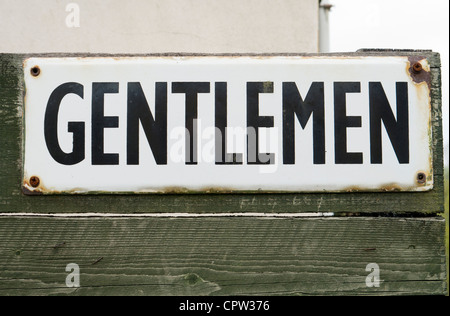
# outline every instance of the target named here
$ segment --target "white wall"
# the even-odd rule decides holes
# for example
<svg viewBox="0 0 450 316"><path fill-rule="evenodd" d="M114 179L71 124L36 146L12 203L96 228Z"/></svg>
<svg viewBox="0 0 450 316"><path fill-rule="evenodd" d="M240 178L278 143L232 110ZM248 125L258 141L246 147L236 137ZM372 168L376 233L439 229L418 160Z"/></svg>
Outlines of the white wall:
<svg viewBox="0 0 450 316"><path fill-rule="evenodd" d="M318 52L318 0L70 0L0 0L0 52L22 53L51 52L137 53L186 52L219 53L271 52ZM74 11L66 12L66 7L70 2L79 6L79 27L69 27L76 25L76 20L72 19ZM65 21L70 14L69 23Z"/></svg>

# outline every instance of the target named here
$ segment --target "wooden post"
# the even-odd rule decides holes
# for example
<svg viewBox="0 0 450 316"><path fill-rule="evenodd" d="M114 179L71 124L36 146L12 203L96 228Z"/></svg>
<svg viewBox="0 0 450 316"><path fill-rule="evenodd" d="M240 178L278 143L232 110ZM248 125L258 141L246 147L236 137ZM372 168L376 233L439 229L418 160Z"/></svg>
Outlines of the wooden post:
<svg viewBox="0 0 450 316"><path fill-rule="evenodd" d="M22 193L23 143L23 107L25 94L22 64L27 55L0 54L0 295L48 295L52 294L97 295L371 295L446 294L445 220L439 216L444 210L444 187L440 67L439 54L427 51L361 51L344 56L425 56L431 65L431 88L434 189L428 192L247 194L91 195L74 195L27 196ZM66 265L77 262L81 272L81 288L66 287ZM372 271L370 264L376 264L380 270L379 287L365 280ZM333 212L333 217L305 218L302 213ZM183 217L158 217L160 213L184 213ZM267 215L248 217L245 213L263 213ZM55 54L34 56L69 56ZM241 212L239 217L226 215ZM101 214L92 217L88 213Z"/></svg>

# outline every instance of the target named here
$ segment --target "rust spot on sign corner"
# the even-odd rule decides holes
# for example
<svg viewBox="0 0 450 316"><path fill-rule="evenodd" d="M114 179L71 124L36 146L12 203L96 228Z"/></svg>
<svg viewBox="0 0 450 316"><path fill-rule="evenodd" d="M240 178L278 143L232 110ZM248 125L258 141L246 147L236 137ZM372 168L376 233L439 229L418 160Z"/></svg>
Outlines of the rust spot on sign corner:
<svg viewBox="0 0 450 316"><path fill-rule="evenodd" d="M416 175L416 181L418 185L418 187L429 186L433 186L433 176L432 169L429 169L432 171L429 173L422 171L418 171Z"/></svg>
<svg viewBox="0 0 450 316"><path fill-rule="evenodd" d="M30 72L33 77L35 77L39 76L39 75L41 72L40 68L38 67L40 66L35 66L31 68L30 71Z"/></svg>
<svg viewBox="0 0 450 316"><path fill-rule="evenodd" d="M30 177L29 183L33 188L37 188L39 186L40 182L40 181L39 177L35 176L31 176L33 177Z"/></svg>
<svg viewBox="0 0 450 316"><path fill-rule="evenodd" d="M420 171L417 175L417 182L420 184L425 184L427 180L427 177L425 173L421 172Z"/></svg>
<svg viewBox="0 0 450 316"><path fill-rule="evenodd" d="M412 65L412 69L415 74L419 74L423 69L423 67L421 63L419 62L417 62Z"/></svg>
<svg viewBox="0 0 450 316"><path fill-rule="evenodd" d="M39 190L30 190L28 186L27 185L23 185L22 188L22 193L25 195L43 195L43 193Z"/></svg>
<svg viewBox="0 0 450 316"><path fill-rule="evenodd" d="M45 191L43 187L39 177L35 176L31 176L30 178L26 178L23 180L22 189L22 193L25 195L43 195Z"/></svg>
<svg viewBox="0 0 450 316"><path fill-rule="evenodd" d="M409 56L408 59L409 63L408 64L408 72L413 81L418 84L424 82L427 84L429 89L431 88L431 73L428 66L426 58L422 56ZM426 63L427 67L424 67Z"/></svg>

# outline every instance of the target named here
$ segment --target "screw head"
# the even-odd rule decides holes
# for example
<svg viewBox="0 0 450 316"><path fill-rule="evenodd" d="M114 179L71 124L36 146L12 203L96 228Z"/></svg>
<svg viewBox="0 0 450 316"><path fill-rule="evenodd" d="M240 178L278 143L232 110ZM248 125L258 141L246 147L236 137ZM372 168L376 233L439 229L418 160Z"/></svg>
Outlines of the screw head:
<svg viewBox="0 0 450 316"><path fill-rule="evenodd" d="M40 72L40 68L37 66L35 66L31 68L30 71L31 75L35 77L39 76Z"/></svg>
<svg viewBox="0 0 450 316"><path fill-rule="evenodd" d="M40 181L39 177L35 176L31 176L29 181L31 186L35 188L39 186L40 182Z"/></svg>
<svg viewBox="0 0 450 316"><path fill-rule="evenodd" d="M421 184L424 184L426 181L426 175L423 173L421 172L417 174L417 182Z"/></svg>
<svg viewBox="0 0 450 316"><path fill-rule="evenodd" d="M418 62L417 62L415 63L414 63L412 67L414 72L417 73L421 72L423 69L422 64Z"/></svg>

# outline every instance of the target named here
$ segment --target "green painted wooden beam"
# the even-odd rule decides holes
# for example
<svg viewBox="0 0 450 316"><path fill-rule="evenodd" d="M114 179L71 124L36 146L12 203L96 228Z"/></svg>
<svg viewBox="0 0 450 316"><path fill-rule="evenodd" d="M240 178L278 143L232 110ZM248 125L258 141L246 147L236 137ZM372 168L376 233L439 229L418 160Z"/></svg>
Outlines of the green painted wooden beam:
<svg viewBox="0 0 450 316"><path fill-rule="evenodd" d="M0 222L0 295L301 295L444 295L446 291L446 273L444 243L445 233L445 221L439 218L337 218L291 219L223 217L219 218L97 218L1 217ZM80 289L67 288L65 266L74 262L80 266ZM380 266L380 288L366 286L366 265L373 262Z"/></svg>

